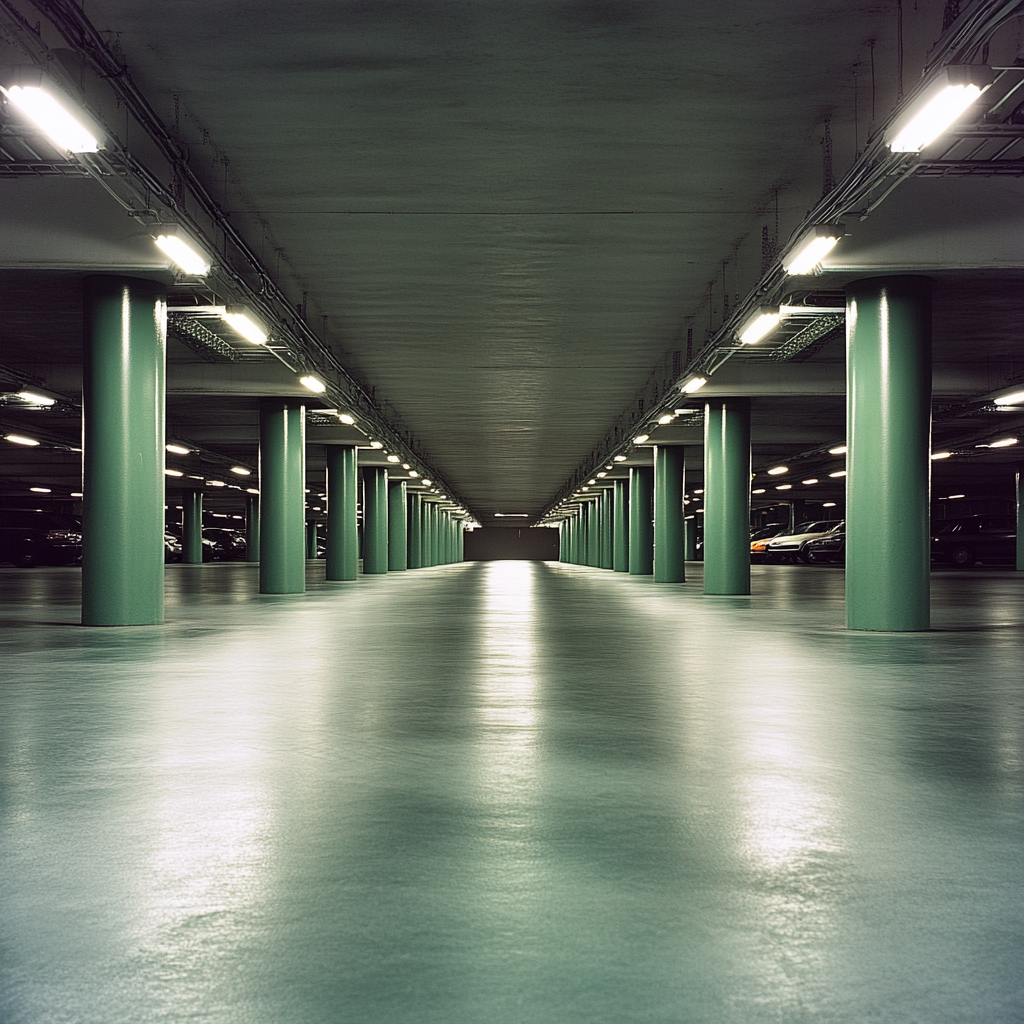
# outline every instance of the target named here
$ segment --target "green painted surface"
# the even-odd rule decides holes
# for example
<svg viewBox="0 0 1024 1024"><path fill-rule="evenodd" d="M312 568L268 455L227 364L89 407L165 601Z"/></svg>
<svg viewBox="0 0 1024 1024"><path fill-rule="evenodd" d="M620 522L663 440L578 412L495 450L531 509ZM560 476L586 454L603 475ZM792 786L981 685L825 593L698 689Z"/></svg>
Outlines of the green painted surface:
<svg viewBox="0 0 1024 1024"><path fill-rule="evenodd" d="M662 446L655 448L654 499L654 578L656 582L685 582L685 558L683 512L683 497L685 482L685 449L681 446Z"/></svg>
<svg viewBox="0 0 1024 1024"><path fill-rule="evenodd" d="M358 519L358 481L357 450L356 446L326 445L327 471L327 524L326 579L332 581L355 581L358 576L359 544Z"/></svg>
<svg viewBox="0 0 1024 1024"><path fill-rule="evenodd" d="M614 564L613 547L614 542L613 497L611 488L603 488L600 494L598 511L600 528L600 567L606 569L612 569Z"/></svg>
<svg viewBox="0 0 1024 1024"><path fill-rule="evenodd" d="M388 481L388 571L405 571L408 567L408 543L407 494L406 481Z"/></svg>
<svg viewBox="0 0 1024 1024"><path fill-rule="evenodd" d="M182 524L182 561L188 564L200 564L203 560L202 530L203 518L203 492L199 490L185 491L181 496L183 509Z"/></svg>
<svg viewBox="0 0 1024 1024"><path fill-rule="evenodd" d="M1022 477L1024 473L1019 467L1016 473L1016 506L1017 524L1016 533L1017 537L1016 548L1016 569L1024 572L1024 494L1022 494Z"/></svg>
<svg viewBox="0 0 1024 1024"><path fill-rule="evenodd" d="M301 401L265 399L260 402L260 486L261 496L260 561L260 592L267 594L300 594L305 588L305 407Z"/></svg>
<svg viewBox="0 0 1024 1024"><path fill-rule="evenodd" d="M587 530L587 557L586 564L592 567L601 567L601 529L599 501L595 498L586 504Z"/></svg>
<svg viewBox="0 0 1024 1024"><path fill-rule="evenodd" d="M422 497L417 491L407 495L407 559L408 569L423 568L423 550Z"/></svg>
<svg viewBox="0 0 1024 1024"><path fill-rule="evenodd" d="M388 525L388 475L386 469L379 467L364 467L362 471L363 483L363 573L368 575L385 574L388 570L388 550L389 546Z"/></svg>
<svg viewBox="0 0 1024 1024"><path fill-rule="evenodd" d="M307 559L315 559L317 554L318 542L318 526L316 520L308 520L306 526L306 550L305 554Z"/></svg>
<svg viewBox="0 0 1024 1024"><path fill-rule="evenodd" d="M83 394L83 625L149 625L163 621L164 529L165 479L164 475L166 311L164 288L152 281L100 276L85 278L85 348Z"/></svg>
<svg viewBox="0 0 1024 1024"><path fill-rule="evenodd" d="M259 558L260 536L259 495L248 495L246 499L246 516L245 520L246 534L246 559L251 562L258 562Z"/></svg>
<svg viewBox="0 0 1024 1024"><path fill-rule="evenodd" d="M895 277L860 280L847 287L847 447L846 607L848 628L857 630L912 631L929 629L931 389L931 279L918 277Z"/></svg>
<svg viewBox="0 0 1024 1024"><path fill-rule="evenodd" d="M751 461L750 444L750 401L746 397L712 400L705 405L705 438L704 461L705 484L704 505L704 593L711 595L745 595L750 593L750 542L749 538Z"/></svg>
<svg viewBox="0 0 1024 1024"><path fill-rule="evenodd" d="M631 575L653 575L653 467L632 467L630 471L630 491L629 512L630 516L629 571Z"/></svg>
<svg viewBox="0 0 1024 1024"><path fill-rule="evenodd" d="M437 525L436 516L437 507L436 502L424 499L423 506L424 566L431 567L437 565L437 544L436 529Z"/></svg>
<svg viewBox="0 0 1024 1024"><path fill-rule="evenodd" d="M618 479L614 481L613 504L613 569L618 572L628 572L629 568L629 482L625 479Z"/></svg>

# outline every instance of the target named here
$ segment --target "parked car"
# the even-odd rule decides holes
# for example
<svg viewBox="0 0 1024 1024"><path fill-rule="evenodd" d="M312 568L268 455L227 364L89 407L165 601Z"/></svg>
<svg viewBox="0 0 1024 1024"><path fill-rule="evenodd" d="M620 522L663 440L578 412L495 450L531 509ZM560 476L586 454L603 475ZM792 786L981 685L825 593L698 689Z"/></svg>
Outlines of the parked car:
<svg viewBox="0 0 1024 1024"><path fill-rule="evenodd" d="M765 563L806 562L805 546L809 541L822 537L843 526L843 521L813 521L800 524L792 534L781 535L767 542L764 552Z"/></svg>
<svg viewBox="0 0 1024 1024"><path fill-rule="evenodd" d="M752 563L764 562L765 550L769 541L783 533L787 528L785 524L773 524L753 531L750 536L750 555Z"/></svg>
<svg viewBox="0 0 1024 1024"><path fill-rule="evenodd" d="M804 558L808 564L845 564L845 525L819 538L807 541L803 549Z"/></svg>
<svg viewBox="0 0 1024 1024"><path fill-rule="evenodd" d="M164 536L165 562L169 563L176 562L180 562L182 558L182 545L180 539L173 534L165 530Z"/></svg>
<svg viewBox="0 0 1024 1024"><path fill-rule="evenodd" d="M247 556L247 547L245 535L239 531L219 527L203 528L203 538L212 542L214 546L214 560L245 560Z"/></svg>
<svg viewBox="0 0 1024 1024"><path fill-rule="evenodd" d="M35 510L0 510L0 561L8 561L20 567L73 564L80 562L82 553L81 519L68 514Z"/></svg>
<svg viewBox="0 0 1024 1024"><path fill-rule="evenodd" d="M217 547L213 540L204 536L202 539L202 562L208 562L216 560L217 556ZM178 540L179 544L183 544L183 530L180 523L169 523L165 525L165 533L169 534ZM176 561L183 561L183 548L181 555ZM165 543L165 553L166 551L166 541Z"/></svg>
<svg viewBox="0 0 1024 1024"><path fill-rule="evenodd" d="M991 563L1014 563L1016 558L1016 519L1011 516L976 515L936 521L932 526L931 545L931 560L960 568L972 567L976 562Z"/></svg>

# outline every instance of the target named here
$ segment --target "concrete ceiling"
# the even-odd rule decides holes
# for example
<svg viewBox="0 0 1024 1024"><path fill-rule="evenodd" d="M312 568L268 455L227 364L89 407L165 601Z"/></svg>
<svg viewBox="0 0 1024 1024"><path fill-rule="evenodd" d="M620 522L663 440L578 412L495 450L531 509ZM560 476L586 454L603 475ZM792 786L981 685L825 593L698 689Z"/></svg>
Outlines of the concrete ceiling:
<svg viewBox="0 0 1024 1024"><path fill-rule="evenodd" d="M896 101L896 5L838 0L794 0L784 5L636 0L465 0L461 2L244 2L149 4L89 0L85 11L184 150L190 165L318 335L483 522L502 510L539 514L635 399L657 365L685 351L688 329L699 344L762 273L762 227L783 243L823 191L823 138L831 137L834 176L841 177L874 124L882 123ZM943 282L936 295L936 401L941 409L997 389L1023 371L1024 196L1020 177L911 179L850 234L813 287L837 289L852 275L907 270L934 274ZM153 274L166 269L147 233L88 177L0 177L0 363L74 399L81 385L81 273L111 270ZM842 344L834 339L798 363L729 363L704 392L756 395L755 466L833 442L842 430ZM302 392L275 362L205 362L183 344L170 343L168 430L237 462L256 465L256 396ZM909 89L941 29L945 0L904 4L904 76ZM0 408L4 424L42 423L71 445L78 430L75 410L34 413ZM1019 20L995 40L992 59L1011 63L1023 55ZM976 416L942 421L952 444L995 426ZM4 473L22 488L44 455L17 453ZM54 453L52 480L73 473L74 453ZM26 63L15 45L8 44L8 66ZM674 440L697 441L692 428Z"/></svg>

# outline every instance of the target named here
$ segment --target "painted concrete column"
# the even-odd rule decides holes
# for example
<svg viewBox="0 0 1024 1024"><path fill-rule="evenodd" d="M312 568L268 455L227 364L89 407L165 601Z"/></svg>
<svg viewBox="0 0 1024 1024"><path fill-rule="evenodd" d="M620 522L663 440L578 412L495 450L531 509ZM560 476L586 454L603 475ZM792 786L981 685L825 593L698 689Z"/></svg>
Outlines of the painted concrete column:
<svg viewBox="0 0 1024 1024"><path fill-rule="evenodd" d="M261 495L260 552L260 593L283 594L304 593L305 584L305 405L299 400L263 399L260 404L260 487Z"/></svg>
<svg viewBox="0 0 1024 1024"><path fill-rule="evenodd" d="M1016 567L1017 571L1024 571L1024 493L1022 495L1024 467L1018 467L1016 473L1016 510L1017 516Z"/></svg>
<svg viewBox="0 0 1024 1024"><path fill-rule="evenodd" d="M363 574L385 574L388 570L388 478L387 469L380 467L363 467L363 536L364 540L363 561Z"/></svg>
<svg viewBox="0 0 1024 1024"><path fill-rule="evenodd" d="M434 512L436 507L434 502L427 500L424 496L422 508L422 540L423 562L424 567L431 567L436 565L436 554L434 532Z"/></svg>
<svg viewBox="0 0 1024 1024"><path fill-rule="evenodd" d="M141 279L96 276L85 278L85 346L83 404L83 464L84 478L82 588L82 624L87 625L115 625L156 624L163 621L164 535L164 483L166 323L166 298L162 285Z"/></svg>
<svg viewBox="0 0 1024 1024"><path fill-rule="evenodd" d="M589 500L586 506L587 514L587 565L594 567L601 567L601 527L598 500Z"/></svg>
<svg viewBox="0 0 1024 1024"><path fill-rule="evenodd" d="M327 473L327 526L326 579L330 581L352 581L358 577L359 544L358 525L358 484L357 447L345 445L326 445Z"/></svg>
<svg viewBox="0 0 1024 1024"><path fill-rule="evenodd" d="M714 595L745 595L750 593L750 480L751 466L750 443L750 401L746 397L709 400L705 407L705 441L704 460L705 482L704 505L704 593Z"/></svg>
<svg viewBox="0 0 1024 1024"><path fill-rule="evenodd" d="M847 287L847 444L846 607L848 628L858 630L903 631L928 630L930 623L929 578L930 569L931 279L908 276L859 280Z"/></svg>
<svg viewBox="0 0 1024 1024"><path fill-rule="evenodd" d="M614 527L613 493L611 488L603 488L600 494L599 503L600 537L600 568L613 569L614 564L613 557Z"/></svg>
<svg viewBox="0 0 1024 1024"><path fill-rule="evenodd" d="M692 561L696 560L696 551L697 523L695 514L691 517L685 516L685 505L684 508L684 561Z"/></svg>
<svg viewBox="0 0 1024 1024"><path fill-rule="evenodd" d="M407 493L407 564L410 569L421 568L423 564L422 541L422 498L418 492Z"/></svg>
<svg viewBox="0 0 1024 1024"><path fill-rule="evenodd" d="M319 539L317 520L307 520L306 529L306 556L307 560L316 559Z"/></svg>
<svg viewBox="0 0 1024 1024"><path fill-rule="evenodd" d="M406 480L388 482L388 571L405 571L408 567L407 498Z"/></svg>
<svg viewBox="0 0 1024 1024"><path fill-rule="evenodd" d="M654 475L652 467L632 467L630 471L630 488L629 511L630 530L629 543L629 574L634 575L649 575L653 573L653 481Z"/></svg>
<svg viewBox="0 0 1024 1024"><path fill-rule="evenodd" d="M246 530L246 561L251 562L259 562L260 532L259 503L259 495L248 495L246 499L246 516L245 520Z"/></svg>
<svg viewBox="0 0 1024 1024"><path fill-rule="evenodd" d="M202 531L203 515L203 494L201 490L197 489L183 492L182 497L183 512L182 521L182 562L189 564L201 564L203 560Z"/></svg>
<svg viewBox="0 0 1024 1024"><path fill-rule="evenodd" d="M629 572L629 504L628 481L624 479L617 479L614 483L613 510L613 569L618 572Z"/></svg>
<svg viewBox="0 0 1024 1024"><path fill-rule="evenodd" d="M681 446L662 446L655 447L654 498L654 577L657 582L685 582L685 577L683 501L685 470L685 449Z"/></svg>

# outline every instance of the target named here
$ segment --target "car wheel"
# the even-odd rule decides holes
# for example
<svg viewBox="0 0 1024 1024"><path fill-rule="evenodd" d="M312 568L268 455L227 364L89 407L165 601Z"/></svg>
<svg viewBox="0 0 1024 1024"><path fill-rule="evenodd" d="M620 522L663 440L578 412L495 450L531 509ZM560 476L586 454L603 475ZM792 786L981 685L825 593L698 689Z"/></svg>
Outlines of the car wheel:
<svg viewBox="0 0 1024 1024"><path fill-rule="evenodd" d="M952 566L960 568L964 568L972 566L975 562L975 556L971 549L962 545L954 548L949 555L949 561Z"/></svg>

